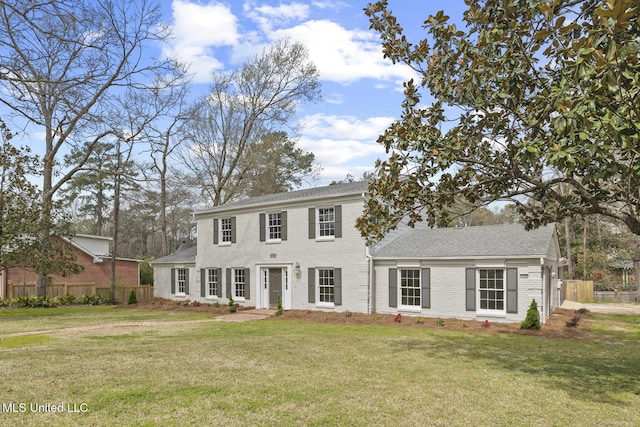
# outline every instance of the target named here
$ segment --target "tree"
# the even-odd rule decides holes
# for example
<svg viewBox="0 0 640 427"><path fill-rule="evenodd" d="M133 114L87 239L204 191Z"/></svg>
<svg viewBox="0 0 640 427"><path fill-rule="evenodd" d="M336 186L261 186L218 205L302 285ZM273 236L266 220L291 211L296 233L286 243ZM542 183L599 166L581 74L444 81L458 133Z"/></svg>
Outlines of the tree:
<svg viewBox="0 0 640 427"><path fill-rule="evenodd" d="M305 101L316 101L319 97L320 87L317 68L308 59L308 53L304 45L284 39L276 42L238 70L222 73L212 73L211 92L191 109L191 117L185 129L187 144L180 145L181 161L194 178L203 197L210 206L215 206L228 202L242 193L245 178L251 165L247 158L249 147L257 144L267 135L291 127L291 121L295 115L298 103Z"/></svg>
<svg viewBox="0 0 640 427"><path fill-rule="evenodd" d="M104 235L106 225L108 218L108 213L113 197L113 184L109 178L109 172L114 154L115 144L111 142L102 141L94 146L92 156L85 161L82 169L69 179L66 186L61 189L60 195L65 204L71 204L76 200L81 200L81 204L78 209L80 216L93 222L90 233L100 236ZM73 148L70 154L65 155L65 164L77 164L79 157L83 157L88 149L84 143L82 146Z"/></svg>
<svg viewBox="0 0 640 427"><path fill-rule="evenodd" d="M11 144L12 135L5 123L0 121L0 268L17 265L35 270L46 269L52 273L64 276L79 271L80 267L75 262L75 256L68 246L58 237L69 235L69 223L60 214L60 206L56 204L45 207L41 204L41 191L37 186L29 181L29 176L39 173L40 159L32 154L28 147L16 147ZM46 245L37 239L38 234L44 226L57 236L47 240ZM42 212L45 208L50 214L44 218ZM46 225L41 223L47 221Z"/></svg>
<svg viewBox="0 0 640 427"><path fill-rule="evenodd" d="M307 152L300 148L283 132L275 132L263 136L260 141L252 145L244 159L242 168L246 171L244 175L242 188L239 192L247 196L256 196L281 192L290 191L300 186L305 177L315 178L318 174L318 168L313 166L315 157L313 153Z"/></svg>
<svg viewBox="0 0 640 427"><path fill-rule="evenodd" d="M469 0L463 17L465 30L452 25L442 11L424 21L428 38L411 44L384 0L369 4L366 9L372 28L381 34L384 56L411 67L421 79L405 82L401 119L391 125L378 140L390 154L388 160L377 162L378 177L370 185L370 201L357 226L371 241L379 238L407 215L411 223L425 219L432 225L461 196L480 207L495 200L512 200L528 229L571 216L600 215L622 221L634 234L640 234L639 115L640 77L638 3L632 0L534 0L527 2L505 2L501 0ZM430 106L422 91L434 98Z"/></svg>
<svg viewBox="0 0 640 427"><path fill-rule="evenodd" d="M33 236L36 232L34 225L38 223L40 211L38 202L39 192L37 187L28 180L28 175L36 172L38 167L38 159L32 155L29 148L14 147L10 142L12 135L4 122L0 121L0 134L1 138L0 155L0 268L18 263L21 259L29 243L28 238Z"/></svg>
<svg viewBox="0 0 640 427"><path fill-rule="evenodd" d="M173 61L165 60L158 62L143 58L142 50L147 44L163 41L167 35L166 26L160 25L160 7L146 0L98 0L94 1L68 0L40 2L27 0L0 3L0 102L11 114L14 119L42 130L44 151L42 166L42 183L43 229L39 232L43 248L49 245L50 229L46 228L54 195L75 173L81 170L99 142L115 131L110 117L119 115L118 105L113 98L122 94L123 88L147 89L146 83L152 76L173 70ZM83 154L73 163L63 168L59 163L64 148L79 147L86 143ZM42 268L37 273L36 295L45 295L46 277L50 272Z"/></svg>

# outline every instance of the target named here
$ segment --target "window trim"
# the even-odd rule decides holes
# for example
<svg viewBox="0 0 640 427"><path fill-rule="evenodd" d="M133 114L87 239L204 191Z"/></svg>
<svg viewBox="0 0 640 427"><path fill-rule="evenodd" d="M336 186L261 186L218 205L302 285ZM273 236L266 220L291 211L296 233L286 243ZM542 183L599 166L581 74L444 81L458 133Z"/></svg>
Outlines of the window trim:
<svg viewBox="0 0 640 427"><path fill-rule="evenodd" d="M418 266L397 266L397 293L398 309L408 311L422 311L422 297L423 299L422 290L422 269ZM417 272L417 276L412 277L411 279L417 282L417 286L411 287L413 288L406 287L406 289L415 289L417 292L417 297L415 295L411 298L417 299L417 304L409 305L403 304L403 297L402 293L403 287L403 280L402 273L408 271Z"/></svg>
<svg viewBox="0 0 640 427"><path fill-rule="evenodd" d="M220 277L218 277L218 268L206 268L206 294L205 298L207 299L218 300L217 291L221 285L220 281ZM213 283L211 279L211 273L215 274L215 290L212 294L211 289L211 284Z"/></svg>
<svg viewBox="0 0 640 427"><path fill-rule="evenodd" d="M231 217L226 218L220 218L219 221L220 225L219 226L219 246L227 246L232 244L233 238L233 222ZM225 232L228 232L228 240L225 240ZM224 225L228 222L228 229L225 229Z"/></svg>
<svg viewBox="0 0 640 427"><path fill-rule="evenodd" d="M231 288L233 298L235 302L246 302L246 285L247 287L246 268L231 268L231 281L232 279ZM242 284L244 285L244 296L238 296L237 285L241 283L238 280L238 274L241 273L243 281Z"/></svg>
<svg viewBox="0 0 640 427"><path fill-rule="evenodd" d="M282 242L283 224L283 217L282 212L265 212L265 239L267 243L278 243ZM271 215L277 216L279 224L275 225L271 225ZM272 238L272 229L278 228L277 232L280 237L276 238Z"/></svg>
<svg viewBox="0 0 640 427"><path fill-rule="evenodd" d="M335 268L331 267L317 267L315 270L315 277L316 301L315 305L318 307L327 308L335 308L336 286L335 288L336 273ZM321 277L321 271L331 271L331 277L325 277L324 279L331 279L331 285L324 285L323 287L327 288L331 288L331 296L332 301L321 301L321 283L320 285Z"/></svg>
<svg viewBox="0 0 640 427"><path fill-rule="evenodd" d="M186 296L188 273L187 274L188 269L184 267L177 267L175 270L176 277L175 278L175 296ZM181 273L185 274L181 282L180 279ZM182 282L182 292L180 289Z"/></svg>
<svg viewBox="0 0 640 427"><path fill-rule="evenodd" d="M316 240L326 241L335 240L336 238L336 226L337 228L336 219L336 209L335 205L333 206L320 206L315 209L316 214L315 223L315 228ZM327 210L332 209L332 214L333 220L320 222L320 210ZM321 224L333 224L332 228L333 234L322 236L320 232L321 230Z"/></svg>
<svg viewBox="0 0 640 427"><path fill-rule="evenodd" d="M507 313L507 268L498 266L485 266L476 268L476 295L477 303L476 312L480 315L495 316L506 317ZM502 309L496 309L482 308L482 301L481 292L484 288L481 288L481 271L490 271L488 270L497 271L502 271L502 288L498 290L502 291ZM490 299L486 298L484 299L488 301ZM485 288L489 290L493 288ZM497 287L492 289L498 289Z"/></svg>

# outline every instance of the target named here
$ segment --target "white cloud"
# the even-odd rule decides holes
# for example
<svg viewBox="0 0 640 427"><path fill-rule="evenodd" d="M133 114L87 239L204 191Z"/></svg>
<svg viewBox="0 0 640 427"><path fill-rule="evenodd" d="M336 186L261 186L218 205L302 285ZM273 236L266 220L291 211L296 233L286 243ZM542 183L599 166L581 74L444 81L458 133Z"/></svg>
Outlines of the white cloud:
<svg viewBox="0 0 640 427"><path fill-rule="evenodd" d="M242 6L246 14L261 28L263 32L268 33L272 31L274 27L285 25L292 21L305 19L309 14L309 5L300 3L293 2L289 4L280 4L279 6L259 5L254 1L248 1Z"/></svg>
<svg viewBox="0 0 640 427"><path fill-rule="evenodd" d="M334 22L326 20L310 20L291 28L277 30L267 35L272 39L288 37L304 44L309 49L310 58L319 70L321 78L346 84L363 78L382 79L389 79L405 81L415 76L414 72L406 66L399 64L393 65L390 61L383 58L380 42L374 32L359 30L349 30Z"/></svg>
<svg viewBox="0 0 640 427"><path fill-rule="evenodd" d="M228 6L218 3L204 5L182 0L173 0L172 7L174 22L172 26L172 37L169 55L175 56L179 59L190 64L190 72L195 73L195 80L199 82L209 81L209 75L211 71L223 68L223 63L214 57L213 48L224 46L235 46L240 38L237 19L232 13Z"/></svg>
<svg viewBox="0 0 640 427"><path fill-rule="evenodd" d="M313 153L317 162L325 167L346 164L362 158L384 153L384 148L376 143L367 143L360 141L349 139L331 139L325 138L313 139L303 136L298 141L297 145L305 150Z"/></svg>
<svg viewBox="0 0 640 427"><path fill-rule="evenodd" d="M304 117L301 121L302 135L298 142L300 147L315 154L318 163L323 166L323 176L330 176L334 179L342 179L349 173L359 177L363 171L372 169L376 158L384 155L384 147L376 142L377 138L394 119L387 117L374 117L363 119L351 116L342 116L317 114Z"/></svg>
<svg viewBox="0 0 640 427"><path fill-rule="evenodd" d="M393 117L371 117L363 119L351 116L327 115L323 114L306 115L301 121L303 128L302 133L309 136L341 139L345 138L375 142L380 134L395 120Z"/></svg>

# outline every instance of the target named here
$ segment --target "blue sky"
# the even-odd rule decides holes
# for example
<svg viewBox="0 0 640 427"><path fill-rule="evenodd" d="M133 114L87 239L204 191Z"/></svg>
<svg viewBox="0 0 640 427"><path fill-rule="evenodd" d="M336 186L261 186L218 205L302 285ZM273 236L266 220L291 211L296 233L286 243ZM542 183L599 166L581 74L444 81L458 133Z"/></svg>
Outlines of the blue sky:
<svg viewBox="0 0 640 427"><path fill-rule="evenodd" d="M384 148L375 141L389 124L399 117L402 98L402 83L413 76L412 71L401 65L393 65L383 58L378 34L369 29L369 22L363 11L368 1L318 0L222 0L216 1L194 0L167 0L162 4L165 22L171 26L173 35L170 45L163 49L166 55L174 55L190 65L190 70L195 76L195 92L206 90L210 72L230 70L236 68L274 40L285 37L304 43L320 74L323 100L316 104L306 104L299 107L298 118L301 130L298 140L299 146L314 153L322 169L319 186L344 177L348 174L359 177L366 171L373 170L376 158L385 158ZM460 21L464 7L464 0L428 1L389 0L390 6L409 39L415 42L426 35L421 25L428 16L442 9L456 21Z"/></svg>

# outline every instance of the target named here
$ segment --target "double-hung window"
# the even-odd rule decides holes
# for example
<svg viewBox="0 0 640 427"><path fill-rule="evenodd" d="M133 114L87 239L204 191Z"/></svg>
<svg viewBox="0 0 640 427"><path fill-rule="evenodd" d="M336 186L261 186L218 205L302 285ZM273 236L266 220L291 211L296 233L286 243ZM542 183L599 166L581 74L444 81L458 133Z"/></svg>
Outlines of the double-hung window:
<svg viewBox="0 0 640 427"><path fill-rule="evenodd" d="M327 208L318 208L318 236L321 238L335 237L335 211L334 207L329 207Z"/></svg>
<svg viewBox="0 0 640 427"><path fill-rule="evenodd" d="M282 213L268 213L268 240L273 241L278 241L282 239Z"/></svg>
<svg viewBox="0 0 640 427"><path fill-rule="evenodd" d="M207 292L208 292L207 296L212 297L217 296L218 287L219 285L218 270L214 268L208 268L207 271Z"/></svg>
<svg viewBox="0 0 640 427"><path fill-rule="evenodd" d="M235 298L246 298L246 280L245 269L241 268L234 268L233 271L233 286Z"/></svg>
<svg viewBox="0 0 640 427"><path fill-rule="evenodd" d="M232 218L224 218L220 220L220 241L223 243L232 243Z"/></svg>
<svg viewBox="0 0 640 427"><path fill-rule="evenodd" d="M178 294L184 294L186 293L187 281L187 270L185 269L177 269L176 272L177 277L176 278L176 285L177 285L176 289Z"/></svg>
<svg viewBox="0 0 640 427"><path fill-rule="evenodd" d="M505 273L504 269L479 269L479 298L480 310L505 313Z"/></svg>
<svg viewBox="0 0 640 427"><path fill-rule="evenodd" d="M408 269L404 268L399 270L400 278L400 302L401 306L410 307L421 307L421 286L420 269Z"/></svg>
<svg viewBox="0 0 640 427"><path fill-rule="evenodd" d="M321 268L317 270L319 299L317 300L321 303L335 303L335 280L334 269L323 269Z"/></svg>

